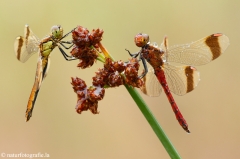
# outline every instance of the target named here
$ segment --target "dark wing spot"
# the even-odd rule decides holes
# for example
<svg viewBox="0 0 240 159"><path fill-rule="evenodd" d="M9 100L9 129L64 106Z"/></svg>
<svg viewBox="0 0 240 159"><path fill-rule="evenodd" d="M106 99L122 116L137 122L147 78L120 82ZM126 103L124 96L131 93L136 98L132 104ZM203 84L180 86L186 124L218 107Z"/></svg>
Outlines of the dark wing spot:
<svg viewBox="0 0 240 159"><path fill-rule="evenodd" d="M193 74L194 72L192 71L194 71L191 66L187 66L185 69L185 74L187 78L187 93L193 90L194 88L194 79Z"/></svg>
<svg viewBox="0 0 240 159"><path fill-rule="evenodd" d="M24 43L23 38L21 35L18 40L18 44L17 55L17 59L20 60L21 56L21 49L23 46L23 41Z"/></svg>
<svg viewBox="0 0 240 159"><path fill-rule="evenodd" d="M217 58L221 55L221 49L219 44L218 37L221 35L217 34L216 35L214 34L210 35L209 37L207 37L205 42L207 46L209 46L212 53L212 60L216 59Z"/></svg>

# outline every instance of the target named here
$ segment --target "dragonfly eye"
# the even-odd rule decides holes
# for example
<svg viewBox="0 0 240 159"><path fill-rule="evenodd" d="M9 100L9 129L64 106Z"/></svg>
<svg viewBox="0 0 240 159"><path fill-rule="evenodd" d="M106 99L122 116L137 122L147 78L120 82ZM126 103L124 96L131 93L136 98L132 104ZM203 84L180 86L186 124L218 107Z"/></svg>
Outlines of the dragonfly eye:
<svg viewBox="0 0 240 159"><path fill-rule="evenodd" d="M142 47L146 45L149 41L149 36L146 34L140 33L136 35L134 39L135 40L135 44L139 47Z"/></svg>
<svg viewBox="0 0 240 159"><path fill-rule="evenodd" d="M61 38L63 33L62 29L60 25L56 25L51 28L52 36L57 39L60 39Z"/></svg>

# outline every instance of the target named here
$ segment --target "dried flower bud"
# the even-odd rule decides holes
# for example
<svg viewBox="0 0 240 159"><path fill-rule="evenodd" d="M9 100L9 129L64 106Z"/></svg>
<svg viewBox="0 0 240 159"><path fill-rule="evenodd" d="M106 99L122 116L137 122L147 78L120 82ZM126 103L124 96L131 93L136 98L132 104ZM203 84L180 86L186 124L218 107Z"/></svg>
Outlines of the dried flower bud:
<svg viewBox="0 0 240 159"><path fill-rule="evenodd" d="M93 49L89 47L74 47L71 52L72 56L73 56L79 59L80 60L80 64L79 62L78 67L82 68L82 69L92 66L96 60L96 59L98 55L95 49Z"/></svg>
<svg viewBox="0 0 240 159"><path fill-rule="evenodd" d="M108 77L108 84L110 87L114 87L119 86L123 84L123 80L120 74L116 71L115 72L110 74Z"/></svg>
<svg viewBox="0 0 240 159"><path fill-rule="evenodd" d="M114 62L109 58L106 58L105 62L104 67L103 69L99 69L98 73L97 71L95 77L93 77L93 85L96 86L104 87L104 85L109 85L107 86L114 87L119 86L123 84L123 77L119 74L125 70L125 65L122 61Z"/></svg>
<svg viewBox="0 0 240 159"><path fill-rule="evenodd" d="M93 79L92 85L97 87L98 86L103 87L105 87L103 86L107 84L107 80L108 74L107 70L103 69L99 69L97 73L96 71L96 76L95 76L91 79Z"/></svg>
<svg viewBox="0 0 240 159"><path fill-rule="evenodd" d="M100 87L90 87L88 90L88 96L90 100L94 102L97 101L102 100L104 96L105 92L105 89Z"/></svg>
<svg viewBox="0 0 240 159"><path fill-rule="evenodd" d="M77 77L75 78L72 77L71 80L72 78L72 83L71 83L73 87L74 91L74 92L81 91L85 89L86 89L87 86L86 85L85 81L84 81L81 79Z"/></svg>
<svg viewBox="0 0 240 159"><path fill-rule="evenodd" d="M138 76L138 72L139 66L138 60L135 58L133 58L129 60L129 62L126 67L125 72L126 79L125 80L126 84L131 85L131 86L140 88L144 83Z"/></svg>
<svg viewBox="0 0 240 159"><path fill-rule="evenodd" d="M105 67L103 68L109 72L114 72L115 70L114 66L113 68L114 63L110 58L106 58L104 66Z"/></svg>
<svg viewBox="0 0 240 159"><path fill-rule="evenodd" d="M89 107L87 100L86 99L84 100L78 100L76 107L76 109L77 113L81 114L82 111L87 111Z"/></svg>
<svg viewBox="0 0 240 159"><path fill-rule="evenodd" d="M78 46L80 47L85 46L90 46L91 44L89 37L89 33L88 29L85 28L81 26L78 26L72 33L73 43Z"/></svg>
<svg viewBox="0 0 240 159"><path fill-rule="evenodd" d="M138 76L138 72L136 68L132 66L127 66L125 70L125 74L127 78L137 77Z"/></svg>
<svg viewBox="0 0 240 159"><path fill-rule="evenodd" d="M97 29L92 31L92 33L89 33L89 30L81 26L79 26L72 32L73 42L75 45L72 50L71 53L73 57L80 59L80 63L77 66L83 69L92 66L96 60L98 56L97 50L99 50L98 47L98 43L102 40L103 30Z"/></svg>
<svg viewBox="0 0 240 159"><path fill-rule="evenodd" d="M98 114L99 112L97 111L98 105L98 103L96 102L92 102L91 100L87 99L83 100L79 100L76 106L76 109L77 113L81 114L82 111L87 111L88 109L94 114Z"/></svg>
<svg viewBox="0 0 240 159"><path fill-rule="evenodd" d="M115 70L119 72L120 73L122 73L125 69L126 67L124 62L120 60L121 61L114 62L113 66Z"/></svg>
<svg viewBox="0 0 240 159"><path fill-rule="evenodd" d="M99 111L97 110L98 106L98 102L97 101L93 102L89 100L89 103L91 103L89 106L89 110L94 114L99 114Z"/></svg>
<svg viewBox="0 0 240 159"><path fill-rule="evenodd" d="M92 33L90 33L89 37L91 41L91 44L94 46L99 43L102 39L102 36L104 32L103 30L98 28L98 29L95 30L94 28L92 31Z"/></svg>

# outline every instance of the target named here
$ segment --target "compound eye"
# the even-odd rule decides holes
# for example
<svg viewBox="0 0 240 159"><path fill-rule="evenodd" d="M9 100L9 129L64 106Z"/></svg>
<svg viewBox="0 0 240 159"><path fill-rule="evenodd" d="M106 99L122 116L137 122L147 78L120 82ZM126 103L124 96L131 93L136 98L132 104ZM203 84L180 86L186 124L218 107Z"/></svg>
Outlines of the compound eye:
<svg viewBox="0 0 240 159"><path fill-rule="evenodd" d="M55 25L55 27L54 25L51 29L51 32L54 33L55 32L56 34L59 30L59 27Z"/></svg>
<svg viewBox="0 0 240 159"><path fill-rule="evenodd" d="M144 42L148 43L149 41L149 36L146 34L142 34L143 40Z"/></svg>
<svg viewBox="0 0 240 159"><path fill-rule="evenodd" d="M149 41L149 36L146 34L140 33L136 35L134 39L135 43L138 47L142 47L148 43Z"/></svg>

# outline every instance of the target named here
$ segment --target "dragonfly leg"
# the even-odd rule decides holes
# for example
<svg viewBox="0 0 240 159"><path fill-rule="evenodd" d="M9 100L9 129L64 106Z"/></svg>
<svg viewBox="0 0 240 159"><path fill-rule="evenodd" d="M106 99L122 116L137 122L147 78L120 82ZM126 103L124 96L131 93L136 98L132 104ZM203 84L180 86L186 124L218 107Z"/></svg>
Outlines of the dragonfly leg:
<svg viewBox="0 0 240 159"><path fill-rule="evenodd" d="M146 61L142 56L139 58L139 62L141 59L144 67L144 71L145 70L142 74L143 75L141 75L137 78L142 78L147 74L148 70L147 63L146 65Z"/></svg>
<svg viewBox="0 0 240 159"><path fill-rule="evenodd" d="M139 52L132 54L132 52L131 54L129 50L125 49L129 54L131 57L136 58L139 54Z"/></svg>
<svg viewBox="0 0 240 159"><path fill-rule="evenodd" d="M67 55L63 49L58 45L58 47L63 56L64 56L65 60L69 61L76 60L78 59L76 58L75 58L72 56Z"/></svg>
<svg viewBox="0 0 240 159"><path fill-rule="evenodd" d="M74 44L72 42L68 41L61 41L59 42L61 46L62 45L65 49L70 49ZM69 44L73 44L68 47L63 44L64 43Z"/></svg>
<svg viewBox="0 0 240 159"><path fill-rule="evenodd" d="M66 37L76 29L77 27L73 29L62 37L60 40Z"/></svg>
<svg viewBox="0 0 240 159"><path fill-rule="evenodd" d="M138 62L142 61L144 67L144 71L145 70L143 74L138 77L138 78L142 78L147 74L148 70L146 62L144 58L140 55L140 57L138 61L140 61ZM134 53L135 54L130 53L130 51L126 49L125 49L129 54L131 57L136 58L137 58L140 52Z"/></svg>
<svg viewBox="0 0 240 159"><path fill-rule="evenodd" d="M140 53L131 54L129 50L125 49L129 54L131 57L136 58L139 54ZM128 63L129 61L128 62L124 62L124 63ZM140 60L139 59L139 61L140 61Z"/></svg>
<svg viewBox="0 0 240 159"><path fill-rule="evenodd" d="M70 41L60 41L61 43L72 44L74 42Z"/></svg>

